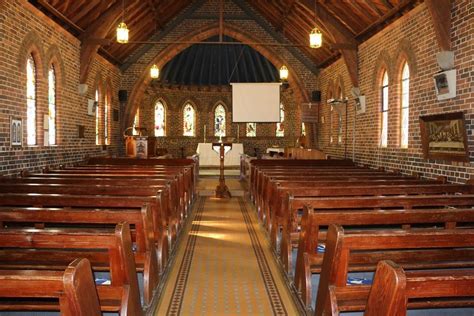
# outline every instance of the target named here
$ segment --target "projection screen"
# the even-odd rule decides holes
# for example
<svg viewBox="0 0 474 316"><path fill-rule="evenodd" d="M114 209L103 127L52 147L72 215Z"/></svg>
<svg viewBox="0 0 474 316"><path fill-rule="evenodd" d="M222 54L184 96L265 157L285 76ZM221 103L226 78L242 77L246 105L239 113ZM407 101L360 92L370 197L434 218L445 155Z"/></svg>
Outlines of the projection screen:
<svg viewBox="0 0 474 316"><path fill-rule="evenodd" d="M232 87L232 116L233 122L253 122L257 123L266 122L280 122L280 113L279 109L280 105L280 87L281 83L231 83Z"/></svg>

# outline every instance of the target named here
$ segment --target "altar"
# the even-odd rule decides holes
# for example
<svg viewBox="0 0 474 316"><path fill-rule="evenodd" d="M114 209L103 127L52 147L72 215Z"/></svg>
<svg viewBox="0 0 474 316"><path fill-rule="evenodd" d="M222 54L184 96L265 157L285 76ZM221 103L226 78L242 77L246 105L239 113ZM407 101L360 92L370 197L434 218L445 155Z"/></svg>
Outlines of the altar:
<svg viewBox="0 0 474 316"><path fill-rule="evenodd" d="M218 152L214 151L212 147L212 143L199 143L196 151L199 155L199 166L212 166L219 167L220 161ZM229 150L225 156L225 166L240 166L240 156L244 153L243 148L243 143L232 143L232 149Z"/></svg>

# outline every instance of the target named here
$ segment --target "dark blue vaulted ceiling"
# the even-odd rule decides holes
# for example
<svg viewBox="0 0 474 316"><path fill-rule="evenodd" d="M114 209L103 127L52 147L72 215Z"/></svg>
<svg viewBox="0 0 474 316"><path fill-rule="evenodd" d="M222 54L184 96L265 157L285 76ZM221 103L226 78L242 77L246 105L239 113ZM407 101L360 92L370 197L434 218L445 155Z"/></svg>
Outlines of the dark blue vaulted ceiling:
<svg viewBox="0 0 474 316"><path fill-rule="evenodd" d="M167 84L190 85L227 85L231 82L275 82L279 81L279 75L277 70L273 64L258 52L249 46L242 44L222 45L224 44L194 44L177 55L163 67L160 76L160 82ZM223 42L239 42L234 39L224 35ZM206 40L206 42L218 42L220 37L216 36Z"/></svg>

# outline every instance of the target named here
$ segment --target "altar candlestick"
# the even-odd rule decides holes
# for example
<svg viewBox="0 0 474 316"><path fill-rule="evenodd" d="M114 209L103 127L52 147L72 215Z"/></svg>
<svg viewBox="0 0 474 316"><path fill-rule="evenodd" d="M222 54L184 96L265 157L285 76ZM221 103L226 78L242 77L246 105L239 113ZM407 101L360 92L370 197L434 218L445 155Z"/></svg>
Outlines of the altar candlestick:
<svg viewBox="0 0 474 316"><path fill-rule="evenodd" d="M237 125L237 143L239 143L239 136L240 132L239 134L240 127L241 126Z"/></svg>
<svg viewBox="0 0 474 316"><path fill-rule="evenodd" d="M206 143L206 125L204 125L204 132L203 130L204 138L204 143Z"/></svg>

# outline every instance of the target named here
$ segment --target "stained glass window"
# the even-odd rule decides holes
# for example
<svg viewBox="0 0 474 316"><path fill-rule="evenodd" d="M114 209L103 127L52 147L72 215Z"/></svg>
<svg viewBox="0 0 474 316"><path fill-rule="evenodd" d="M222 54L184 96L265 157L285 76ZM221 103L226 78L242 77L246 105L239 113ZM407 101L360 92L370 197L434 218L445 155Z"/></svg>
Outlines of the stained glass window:
<svg viewBox="0 0 474 316"><path fill-rule="evenodd" d="M48 138L49 145L56 145L56 79L54 67L51 65L48 75L48 109L49 139Z"/></svg>
<svg viewBox="0 0 474 316"><path fill-rule="evenodd" d="M381 91L381 123L380 146L383 147L387 147L388 139L388 111L389 107L388 98L388 75L386 71L384 71L382 82Z"/></svg>
<svg viewBox="0 0 474 316"><path fill-rule="evenodd" d="M139 135L139 133L137 129L138 126L139 128L139 109L138 107L135 115L134 118L132 134L135 135Z"/></svg>
<svg viewBox="0 0 474 316"><path fill-rule="evenodd" d="M215 125L214 131L214 135L218 137L222 136L222 137L226 136L226 111L223 105L220 104L216 106L214 116L214 127Z"/></svg>
<svg viewBox="0 0 474 316"><path fill-rule="evenodd" d="M276 137L284 137L284 125L285 115L284 108L283 104L280 104L280 122L276 124Z"/></svg>
<svg viewBox="0 0 474 316"><path fill-rule="evenodd" d="M104 104L104 141L106 145L109 145L109 116L110 96L110 92L108 89L107 91Z"/></svg>
<svg viewBox="0 0 474 316"><path fill-rule="evenodd" d="M306 135L306 127L304 122L302 122L301 127L301 135Z"/></svg>
<svg viewBox="0 0 474 316"><path fill-rule="evenodd" d="M192 105L188 103L184 108L183 115L183 136L195 136L195 123L196 119L195 115L195 111Z"/></svg>
<svg viewBox="0 0 474 316"><path fill-rule="evenodd" d="M402 70L401 89L401 133L400 145L403 149L408 147L409 118L409 89L410 73L408 63L405 62Z"/></svg>
<svg viewBox="0 0 474 316"><path fill-rule="evenodd" d="M256 137L256 123L246 123L246 137Z"/></svg>
<svg viewBox="0 0 474 316"><path fill-rule="evenodd" d="M165 108L162 102L161 101L157 101L155 105L155 136L165 136L165 118L166 113Z"/></svg>
<svg viewBox="0 0 474 316"><path fill-rule="evenodd" d="M34 60L32 56L30 55L27 61L26 69L27 81L27 145L36 145L36 68Z"/></svg>
<svg viewBox="0 0 474 316"><path fill-rule="evenodd" d="M99 92L97 88L95 91L95 106L96 104L95 111L95 131L96 141L96 145L98 145L100 144L99 127L99 109L98 105L99 101Z"/></svg>

